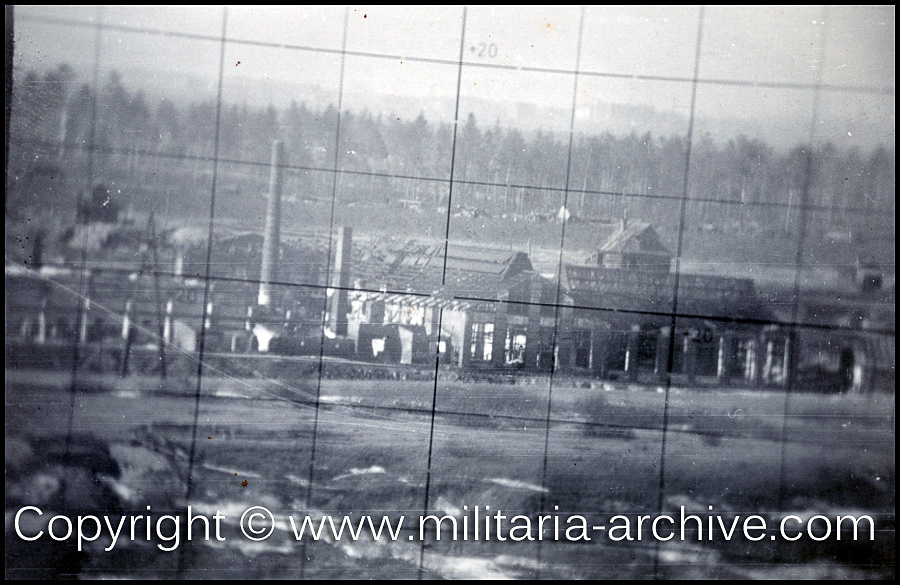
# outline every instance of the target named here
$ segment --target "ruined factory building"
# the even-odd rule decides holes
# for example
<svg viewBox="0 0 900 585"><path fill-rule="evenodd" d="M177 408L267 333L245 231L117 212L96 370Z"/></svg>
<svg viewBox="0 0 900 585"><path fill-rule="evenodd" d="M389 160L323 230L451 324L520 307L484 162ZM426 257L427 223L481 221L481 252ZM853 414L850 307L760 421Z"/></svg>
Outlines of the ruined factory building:
<svg viewBox="0 0 900 585"><path fill-rule="evenodd" d="M552 372L657 384L670 375L677 383L781 387L789 384L846 391L889 385L894 342L868 331L879 316L867 307L874 293L866 289L835 312L808 293L798 305L798 318L823 327L791 331L780 303L758 293L752 279L675 272L673 255L650 223L623 218L615 231L581 262L563 264L558 277L539 274L526 252L480 245L359 236L347 225L330 236L313 233L286 238L280 234L280 143L273 144L273 162L264 235L223 230L214 237L208 288L202 275L207 271L206 236L192 227L156 232L151 217L145 224L122 216L112 223L94 218L74 226L62 254L71 256L87 245L93 258L103 258L104 268L70 269L7 266L8 338L46 347L76 342L101 355L112 357L123 374L135 365L127 359L133 349L158 350L162 362L166 351L197 352L201 329L205 329L206 351L336 357L404 365L433 365L437 354L441 365L490 372Z"/></svg>
<svg viewBox="0 0 900 585"><path fill-rule="evenodd" d="M427 244L407 239L392 245L370 247L357 262L351 263L356 291L352 291L348 335L356 341L359 354L382 359L396 358L401 364L433 359L435 345L446 362L458 365L487 364L500 367L524 365L526 345L520 335L508 330L494 334L499 314L512 304L514 314L526 315L528 307L525 303L534 300L551 305L555 299L555 286L537 274L526 253L471 245L450 244L445 252L444 244ZM544 309L552 319L552 306ZM538 290L536 300L532 289Z"/></svg>
<svg viewBox="0 0 900 585"><path fill-rule="evenodd" d="M623 221L616 232L581 265L564 265L561 283L538 275L525 253L456 244L448 246L445 270L444 247L408 240L385 246L372 246L350 266L356 288L384 293L352 292L348 334L356 343L359 355L403 363L429 360L436 342L446 354L445 360L461 367L583 372L603 377L658 378L666 373L673 292L678 285L683 309L705 315L758 319L766 315L749 280L684 274L678 280L669 269L672 258L649 223ZM673 370L691 380L704 375L718 382L738 380L753 384L783 382L788 351L784 331L731 321L722 323L707 319L679 319Z"/></svg>

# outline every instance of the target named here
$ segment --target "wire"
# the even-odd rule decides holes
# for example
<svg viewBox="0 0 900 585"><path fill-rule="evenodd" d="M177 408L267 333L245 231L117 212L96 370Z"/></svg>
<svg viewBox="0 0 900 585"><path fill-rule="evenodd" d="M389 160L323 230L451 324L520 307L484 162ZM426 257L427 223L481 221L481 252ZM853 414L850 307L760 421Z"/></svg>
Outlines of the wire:
<svg viewBox="0 0 900 585"><path fill-rule="evenodd" d="M20 20L78 27L99 28L107 30L200 41L225 42L229 44L358 57L397 61L405 61L457 67L458 61L451 59L426 58L414 55L389 54L341 49L258 40L231 38L174 31L146 27L108 23L96 23L83 20L26 14L16 16ZM552 74L645 81L660 81L677 83L779 89L804 90L817 88L816 83L801 83L740 79L687 77L614 72L496 64L465 61L464 66L474 68ZM842 93L851 92L866 94L893 96L896 88L889 86L854 84L820 84L820 90Z"/></svg>

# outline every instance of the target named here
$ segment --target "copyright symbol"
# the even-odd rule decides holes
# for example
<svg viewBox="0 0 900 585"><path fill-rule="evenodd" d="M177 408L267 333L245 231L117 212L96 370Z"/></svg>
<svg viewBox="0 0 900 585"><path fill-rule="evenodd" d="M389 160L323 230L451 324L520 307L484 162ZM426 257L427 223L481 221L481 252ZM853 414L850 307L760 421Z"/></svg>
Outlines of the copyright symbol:
<svg viewBox="0 0 900 585"><path fill-rule="evenodd" d="M243 513L240 520L240 528L245 537L254 541L263 541L273 533L275 520L273 515L267 508L260 506L252 506ZM258 527L254 527L254 518L262 519L262 526Z"/></svg>

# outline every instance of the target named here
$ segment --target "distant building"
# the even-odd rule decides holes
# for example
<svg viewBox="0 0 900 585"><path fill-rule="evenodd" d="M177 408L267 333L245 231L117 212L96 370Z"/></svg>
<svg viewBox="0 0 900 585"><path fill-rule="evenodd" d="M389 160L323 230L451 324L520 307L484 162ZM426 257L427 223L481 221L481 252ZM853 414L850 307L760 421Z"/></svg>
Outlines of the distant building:
<svg viewBox="0 0 900 585"><path fill-rule="evenodd" d="M784 370L786 334L778 329L770 330L754 323L767 315L764 305L756 298L752 280L712 276L683 274L677 279L673 273L607 268L588 263L583 265L565 265L563 272L563 289L568 307L564 313L566 319L561 327L567 334L560 341L560 368L591 371L600 377L621 377L632 380L664 376L669 370L669 345L672 340L677 344L672 353L672 373L691 380L697 376L711 377L721 382L743 379L747 384L782 382L775 372ZM673 307L677 312L675 336L671 335Z"/></svg>
<svg viewBox="0 0 900 585"><path fill-rule="evenodd" d="M670 373L692 380L696 377L712 378L721 383L742 381L751 384L784 382L788 354L786 334L778 328L767 328L753 323L768 316L766 306L757 298L752 280L692 274L675 274L670 271L672 255L649 223L628 220L626 216L612 235L582 264L566 264L562 271L562 288L567 308L563 312L557 359L559 368L592 372L601 377L620 377L631 380L660 378ZM676 330L672 335L672 310L677 311Z"/></svg>
<svg viewBox="0 0 900 585"><path fill-rule="evenodd" d="M204 234L191 229L164 233L157 242L154 229L94 222L74 228L75 241L93 250L104 267L84 270L7 266L7 342L24 346L80 343L120 351L123 373L132 347L173 347L182 352L196 352L204 330L208 350L332 356L400 364L440 364L489 371L559 372L656 384L669 378L685 383L751 386L792 386L839 392L859 392L893 385L893 337L887 340L878 328L893 327L893 297L885 291L882 314L872 309L879 281L836 308L828 291L781 303L759 297L751 279L670 272L672 256L650 224L623 219L618 229L582 263L565 263L556 280L539 275L526 252L475 244L429 243L400 238L356 240L350 227L338 229L336 246L329 246L325 235L284 242L270 226L265 235L230 232L214 237L211 258ZM155 274L151 267L171 262L173 268ZM783 327L778 323L806 323L807 329ZM213 280L204 283L207 269Z"/></svg>
<svg viewBox="0 0 900 585"><path fill-rule="evenodd" d="M428 245L408 240L393 245L369 247L360 260L352 263L352 279L357 290L351 291L348 335L356 341L360 357L388 359L393 355L399 363L412 363L433 358L436 350L445 355L444 360L459 366L516 367L549 367L553 322L552 317L555 286L537 274L526 254L471 245L450 244L445 261L443 244Z"/></svg>
<svg viewBox="0 0 900 585"><path fill-rule="evenodd" d="M656 272L665 274L669 272L672 255L661 242L660 237L649 223L634 221L629 222L627 218L623 218L618 230L592 254L588 263L607 268Z"/></svg>

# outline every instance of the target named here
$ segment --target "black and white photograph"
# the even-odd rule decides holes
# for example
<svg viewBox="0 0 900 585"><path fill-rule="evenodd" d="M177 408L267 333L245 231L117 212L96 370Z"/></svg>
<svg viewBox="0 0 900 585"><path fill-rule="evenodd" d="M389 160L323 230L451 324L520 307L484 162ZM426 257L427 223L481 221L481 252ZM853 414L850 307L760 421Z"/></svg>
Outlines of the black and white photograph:
<svg viewBox="0 0 900 585"><path fill-rule="evenodd" d="M5 7L5 577L13 579L894 579L895 563L895 6L32 6Z"/></svg>

